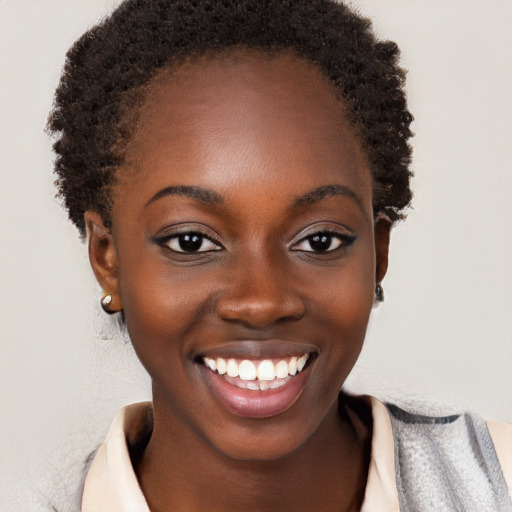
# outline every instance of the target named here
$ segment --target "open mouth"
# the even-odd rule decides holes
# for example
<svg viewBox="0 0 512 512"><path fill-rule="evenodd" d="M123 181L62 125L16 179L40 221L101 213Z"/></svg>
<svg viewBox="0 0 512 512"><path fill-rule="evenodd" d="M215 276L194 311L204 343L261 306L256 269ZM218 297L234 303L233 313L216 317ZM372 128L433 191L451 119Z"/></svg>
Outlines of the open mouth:
<svg viewBox="0 0 512 512"><path fill-rule="evenodd" d="M206 377L213 392L224 405L235 414L248 417L266 417L278 414L289 408L298 398L303 390L308 376L306 370L313 361L315 354L309 352L298 355L259 359L230 358L202 356L197 360L204 369Z"/></svg>
<svg viewBox="0 0 512 512"><path fill-rule="evenodd" d="M275 389L283 386L304 369L309 358L309 354L302 354L304 355L277 359L265 359L260 361L245 359L244 360L204 357L203 364L213 372L221 376L229 383L242 389L248 389L254 391L261 391L271 389Z"/></svg>

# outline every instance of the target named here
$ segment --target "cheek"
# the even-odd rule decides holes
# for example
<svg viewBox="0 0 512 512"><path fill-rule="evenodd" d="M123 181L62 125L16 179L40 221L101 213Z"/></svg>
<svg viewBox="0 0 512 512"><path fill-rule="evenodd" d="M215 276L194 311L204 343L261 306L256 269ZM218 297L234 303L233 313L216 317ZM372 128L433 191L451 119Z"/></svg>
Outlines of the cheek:
<svg viewBox="0 0 512 512"><path fill-rule="evenodd" d="M341 266L327 270L321 268L316 270L316 279L318 283L315 294L310 294L310 299L320 307L326 317L348 328L353 324L354 329L359 329L361 323L366 324L373 305L375 286L375 256L373 240L366 236L361 244Z"/></svg>
<svg viewBox="0 0 512 512"><path fill-rule="evenodd" d="M316 319L316 324L320 326L322 338L330 340L323 349L327 355L326 362L335 374L334 368L338 368L340 376L346 377L356 360L362 348L374 300L375 278L375 260L372 240L369 240L345 265L329 273L325 273L319 280L318 293L311 296L308 309Z"/></svg>
<svg viewBox="0 0 512 512"><path fill-rule="evenodd" d="M171 269L165 265L160 265L153 263L146 268L142 263L130 268L139 268L135 274L132 270L121 271L120 287L124 310L129 334L136 352L149 373L153 374L156 367L176 367L188 350L188 334L211 309L209 302L212 295L211 281L204 274L186 269Z"/></svg>

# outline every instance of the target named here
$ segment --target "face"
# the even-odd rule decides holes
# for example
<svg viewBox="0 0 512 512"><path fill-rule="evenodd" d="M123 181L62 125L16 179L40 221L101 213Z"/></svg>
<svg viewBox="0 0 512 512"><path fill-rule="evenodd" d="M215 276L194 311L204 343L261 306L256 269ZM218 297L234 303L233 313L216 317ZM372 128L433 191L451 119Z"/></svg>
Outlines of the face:
<svg viewBox="0 0 512 512"><path fill-rule="evenodd" d="M148 91L115 191L111 234L104 231L97 215L88 212L92 266L105 290L114 295L113 303L124 309L128 330L137 354L152 378L156 426L160 417L178 426L180 431L199 438L223 454L239 459L274 459L294 451L322 427L336 403L337 394L360 353L373 301L376 280L383 277L387 259L387 229L374 229L371 178L361 147L330 84L315 67L290 55L265 56L243 53L194 61L162 74Z"/></svg>

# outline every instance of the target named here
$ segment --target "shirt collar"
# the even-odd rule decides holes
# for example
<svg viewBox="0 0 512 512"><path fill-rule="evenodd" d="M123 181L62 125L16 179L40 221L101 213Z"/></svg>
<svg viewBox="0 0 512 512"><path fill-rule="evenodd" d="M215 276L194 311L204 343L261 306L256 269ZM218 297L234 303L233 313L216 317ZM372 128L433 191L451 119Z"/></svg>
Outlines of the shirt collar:
<svg viewBox="0 0 512 512"><path fill-rule="evenodd" d="M149 401L124 407L116 416L104 443L100 446L86 477L82 502L82 512L151 512L141 490L131 462L128 446L134 443L151 428L152 405ZM371 408L373 421L372 444L369 470L362 512L400 512L395 475L394 447L391 423L385 405L374 397L361 397Z"/></svg>

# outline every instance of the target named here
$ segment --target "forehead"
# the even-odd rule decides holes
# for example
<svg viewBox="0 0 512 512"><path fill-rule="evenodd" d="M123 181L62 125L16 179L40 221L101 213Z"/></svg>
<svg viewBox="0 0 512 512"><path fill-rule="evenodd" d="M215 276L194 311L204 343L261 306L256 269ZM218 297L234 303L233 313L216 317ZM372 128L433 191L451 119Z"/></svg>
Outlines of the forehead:
<svg viewBox="0 0 512 512"><path fill-rule="evenodd" d="M299 196L300 183L318 185L323 180L327 184L341 182L368 192L372 185L366 160L354 128L346 119L342 102L336 96L335 88L315 65L288 53L268 54L245 50L236 50L221 55L199 57L162 72L147 88L135 131L126 151L126 164L137 172L129 174L147 185L154 181L157 188L163 177L171 184L203 186L222 191L232 182L252 182L253 186L285 186L298 189L292 193Z"/></svg>

